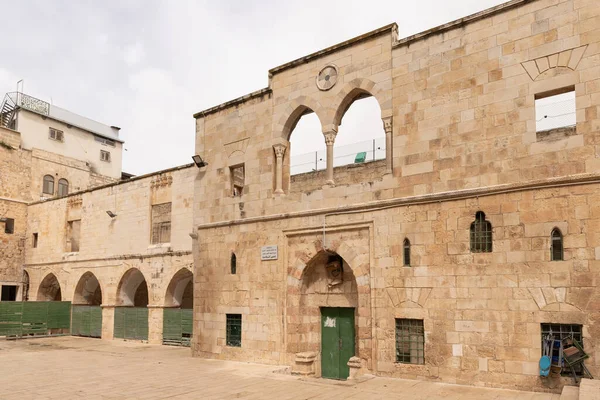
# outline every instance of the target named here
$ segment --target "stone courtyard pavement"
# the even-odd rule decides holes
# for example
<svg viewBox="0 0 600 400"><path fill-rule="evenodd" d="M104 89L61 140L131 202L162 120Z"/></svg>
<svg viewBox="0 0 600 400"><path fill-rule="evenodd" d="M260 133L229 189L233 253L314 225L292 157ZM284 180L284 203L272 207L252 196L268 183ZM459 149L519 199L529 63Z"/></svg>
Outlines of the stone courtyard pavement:
<svg viewBox="0 0 600 400"><path fill-rule="evenodd" d="M155 399L267 399L290 400L294 399L327 400L338 398L355 400L364 399L443 399L447 400L462 399L520 399L525 400L560 399L559 395L470 387L410 380L373 378L358 384L343 383L319 379L303 379L282 373L280 367L192 358L188 349L120 341L109 341L72 337L58 337L13 341L0 340L0 399Z"/></svg>

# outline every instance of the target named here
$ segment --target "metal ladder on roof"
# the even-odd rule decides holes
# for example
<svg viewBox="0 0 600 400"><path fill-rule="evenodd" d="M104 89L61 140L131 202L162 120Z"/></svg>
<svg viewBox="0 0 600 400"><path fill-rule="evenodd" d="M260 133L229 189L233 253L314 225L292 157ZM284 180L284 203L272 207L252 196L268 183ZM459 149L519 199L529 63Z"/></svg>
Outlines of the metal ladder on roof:
<svg viewBox="0 0 600 400"><path fill-rule="evenodd" d="M5 128L14 129L15 125L17 106L16 98L15 93L7 93L4 98L1 104L0 109L0 126Z"/></svg>

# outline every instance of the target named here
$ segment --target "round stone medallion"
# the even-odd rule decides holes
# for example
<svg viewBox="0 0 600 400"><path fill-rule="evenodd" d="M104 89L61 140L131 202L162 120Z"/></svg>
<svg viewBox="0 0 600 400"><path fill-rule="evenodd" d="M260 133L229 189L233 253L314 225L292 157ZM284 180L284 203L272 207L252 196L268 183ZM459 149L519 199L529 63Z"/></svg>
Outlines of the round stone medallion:
<svg viewBox="0 0 600 400"><path fill-rule="evenodd" d="M320 71L316 79L317 87L321 90L325 91L330 89L337 83L338 73L337 67L334 65L327 65Z"/></svg>

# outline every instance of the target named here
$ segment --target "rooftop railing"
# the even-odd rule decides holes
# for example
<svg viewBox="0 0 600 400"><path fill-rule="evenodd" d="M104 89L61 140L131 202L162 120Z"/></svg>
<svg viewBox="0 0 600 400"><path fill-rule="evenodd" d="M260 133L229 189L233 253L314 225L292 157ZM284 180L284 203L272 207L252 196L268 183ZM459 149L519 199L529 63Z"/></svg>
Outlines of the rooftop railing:
<svg viewBox="0 0 600 400"><path fill-rule="evenodd" d="M371 140L359 142L347 145L334 147L334 167L368 162L385 159L386 155L386 143L385 136ZM290 171L291 175L296 175L326 169L326 149L291 156Z"/></svg>

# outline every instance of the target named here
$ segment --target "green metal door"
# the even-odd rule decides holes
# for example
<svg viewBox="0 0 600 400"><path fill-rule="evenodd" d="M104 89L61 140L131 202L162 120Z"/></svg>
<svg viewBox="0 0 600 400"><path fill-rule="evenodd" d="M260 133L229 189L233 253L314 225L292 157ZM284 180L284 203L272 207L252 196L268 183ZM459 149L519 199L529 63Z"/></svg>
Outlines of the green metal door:
<svg viewBox="0 0 600 400"><path fill-rule="evenodd" d="M145 307L119 307L115 309L114 322L114 337L116 338L140 340L148 340L148 309Z"/></svg>
<svg viewBox="0 0 600 400"><path fill-rule="evenodd" d="M190 346L193 328L193 309L187 309L165 308L163 314L163 344L168 345L175 345Z"/></svg>
<svg viewBox="0 0 600 400"><path fill-rule="evenodd" d="M72 335L77 336L100 338L102 329L102 310L100 306L74 305L72 308L72 316L71 329Z"/></svg>
<svg viewBox="0 0 600 400"><path fill-rule="evenodd" d="M350 358L354 356L355 352L354 317L354 308L321 308L322 319L321 324L322 337L321 342L322 358L321 363L322 377L333 379L347 379L349 375L349 368L347 364Z"/></svg>

